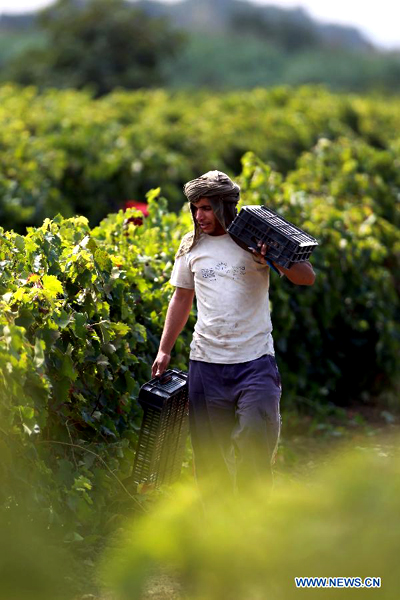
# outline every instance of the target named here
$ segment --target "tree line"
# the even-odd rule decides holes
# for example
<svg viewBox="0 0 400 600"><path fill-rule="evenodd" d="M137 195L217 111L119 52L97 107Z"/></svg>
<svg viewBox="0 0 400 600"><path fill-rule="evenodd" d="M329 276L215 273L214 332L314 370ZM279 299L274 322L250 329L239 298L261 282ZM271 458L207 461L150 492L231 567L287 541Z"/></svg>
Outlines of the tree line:
<svg viewBox="0 0 400 600"><path fill-rule="evenodd" d="M301 10L286 11L273 7L261 7L238 0L225 0L215 4L186 0L170 6L161 3L144 1L133 4L118 0L89 0L83 3L72 0L58 0L55 4L31 17L2 18L0 22L0 80L41 87L76 88L90 88L98 97L118 88L132 89L165 86L176 88L208 87L214 89L245 88L283 84L325 83L333 89L361 91L370 89L399 90L400 59L399 54L379 51L355 29L317 23Z"/></svg>

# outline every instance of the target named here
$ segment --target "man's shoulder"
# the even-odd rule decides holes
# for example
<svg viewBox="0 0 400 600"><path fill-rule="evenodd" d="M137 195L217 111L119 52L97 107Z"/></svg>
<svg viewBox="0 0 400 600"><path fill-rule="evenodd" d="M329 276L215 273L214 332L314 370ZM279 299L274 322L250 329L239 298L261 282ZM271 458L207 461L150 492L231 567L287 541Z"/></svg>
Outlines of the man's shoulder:
<svg viewBox="0 0 400 600"><path fill-rule="evenodd" d="M189 231L182 237L181 241L181 245L187 241L193 241L194 234L193 231Z"/></svg>
<svg viewBox="0 0 400 600"><path fill-rule="evenodd" d="M236 244L229 234L221 236L213 236L201 233L196 240L193 232L189 232L182 237L175 259L185 255L198 258L210 252L219 254L227 252L246 256L248 253L242 248Z"/></svg>
<svg viewBox="0 0 400 600"><path fill-rule="evenodd" d="M178 250L176 253L175 258L178 258L183 255L187 253L191 248L193 244L194 237L194 233L193 232L189 232L185 234L181 240Z"/></svg>

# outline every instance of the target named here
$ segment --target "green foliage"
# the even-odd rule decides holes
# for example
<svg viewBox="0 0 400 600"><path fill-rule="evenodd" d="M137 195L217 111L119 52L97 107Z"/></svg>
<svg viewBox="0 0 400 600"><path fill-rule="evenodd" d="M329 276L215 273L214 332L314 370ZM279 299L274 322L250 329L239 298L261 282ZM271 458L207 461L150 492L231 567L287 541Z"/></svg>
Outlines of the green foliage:
<svg viewBox="0 0 400 600"><path fill-rule="evenodd" d="M396 567L399 523L398 508L399 481L398 440L393 440L397 447L393 456L394 446L389 450L383 446L376 448L363 447L349 453L342 453L307 481L288 482L274 489L274 493L260 485L249 488L247 494L235 500L224 495L208 497L205 493L205 514L200 504L197 490L187 486L176 489L173 498L159 505L151 515L131 523L121 534L119 542L104 555L102 577L119 600L128 600L139 597L150 574L169 571L182 589L182 598L216 600L227 597L233 600L256 599L292 600L303 594L295 585L294 577L381 577L379 595L388 600L395 600L399 592ZM346 597L359 598L361 590L347 588ZM329 596L342 597L344 592L330 590ZM324 594L313 591L308 594L321 598Z"/></svg>
<svg viewBox="0 0 400 600"><path fill-rule="evenodd" d="M287 66L287 55L278 47L265 40L260 40L250 35L234 33L228 36L205 33L193 33L181 53L175 59L166 61L165 68L165 75L170 87L174 89L184 88L196 89L200 87L215 90L231 90L273 85L284 83L282 76Z"/></svg>
<svg viewBox="0 0 400 600"><path fill-rule="evenodd" d="M373 52L366 53L327 48L316 51L309 50L296 54L285 61L284 70L280 76L281 83L290 83L291 85L320 84L328 85L331 90L361 93L369 91L381 92L385 90L397 93L400 69L400 62L398 54L391 54L387 55Z"/></svg>
<svg viewBox="0 0 400 600"><path fill-rule="evenodd" d="M127 199L143 200L149 189L161 187L171 209L178 210L183 203L182 184L204 172L217 167L234 176L240 172L242 155L250 150L277 170L285 173L294 167L302 152L311 150L320 137L336 140L343 136L353 139L360 138L381 149L396 149L396 132L400 126L398 98L368 98L334 95L319 87L256 89L250 92L239 92L216 95L205 92L170 93L163 91L116 92L94 101L87 92L49 90L40 95L35 88L4 86L0 90L0 216L3 227L23 233L26 226L38 225L60 213L67 218L79 214L88 218L92 227L109 213L117 211Z"/></svg>
<svg viewBox="0 0 400 600"><path fill-rule="evenodd" d="M395 93L399 91L399 78L400 62L398 53L385 53L353 49L340 46L340 42L336 44L321 44L321 39L305 27L302 33L300 27L296 25L298 35L294 36L292 32L287 31L287 37L279 32L274 23L275 32L262 34L265 24L256 17L249 21L241 15L237 16L238 26L232 33L194 32L178 55L164 64L167 84L170 88L195 90L201 87L217 91L222 90L240 90L255 87L290 85L290 86L323 84L333 91L362 92L378 91ZM253 22L258 23L260 31L256 33L251 26Z"/></svg>
<svg viewBox="0 0 400 600"><path fill-rule="evenodd" d="M170 290L166 285L172 265L170 253L177 249L183 231L175 214L165 213L165 202L156 191L149 195L150 216L140 228L128 220L136 211L111 215L91 232L84 217L64 219L60 215L36 229L30 228L25 238L12 232L1 232L0 259L0 357L1 471L0 502L2 506L24 506L28 514L41 514L49 525L62 525L70 540L77 542L102 529L107 518L113 515L125 501L132 505L133 498L121 480L128 480L131 473L140 414L136 400L139 386L150 378L150 368L157 349ZM178 346L175 364L183 368L183 358Z"/></svg>
<svg viewBox="0 0 400 600"><path fill-rule="evenodd" d="M167 3L142 0L133 5L115 0L87 0L80 2L62 0L36 15L0 17L0 63L3 67L2 79L43 86L72 87L92 86L100 94L118 87L128 88L149 87L162 83L171 88L243 89L256 86L313 84L321 83L333 90L399 92L399 53L379 50L355 28L318 23L300 8L284 9L274 6L261 6L252 2L195 0Z"/></svg>
<svg viewBox="0 0 400 600"><path fill-rule="evenodd" d="M37 228L29 227L26 234L0 230L0 502L2 506L22 505L27 513L40 513L50 526L62 525L70 544L84 544L98 530L114 526L114 518L121 508L139 506L129 484L140 414L136 401L139 385L149 379L171 292L168 282L176 248L192 223L186 206L179 214L169 212L157 189L148 195L150 215L139 228L130 221L136 211L108 213L116 198L141 197L150 186L159 186L176 207L182 199L181 183L215 166L233 173L247 148L258 151L244 155L240 180L244 204L267 204L320 240L312 259L318 277L313 288L295 287L271 273L271 296L276 350L283 377L285 407L345 404L356 398L398 409L400 338L399 290L400 270L398 142L396 132L399 125L398 99L337 97L320 88L258 90L245 94L169 94L163 91L113 94L94 102L87 93L49 91L39 96L34 88L19 89L8 85L0 89L0 138L1 142L0 209L5 227L41 222ZM194 317L173 350L175 365L185 369ZM91 230L87 215L96 224L102 215L106 217Z"/></svg>
<svg viewBox="0 0 400 600"><path fill-rule="evenodd" d="M59 0L55 5L43 11L38 18L39 31L46 36L47 44L45 48L30 48L25 52L19 53L7 66L3 79L11 79L24 85L36 84L42 87L51 86L63 88L72 87L79 89L90 86L98 96L106 94L116 87L131 89L143 87L153 87L163 83L160 66L165 59L173 56L178 52L183 39L181 34L171 30L165 20L152 18L121 0L91 0L79 7L69 0Z"/></svg>
<svg viewBox="0 0 400 600"><path fill-rule="evenodd" d="M276 282L272 278L271 287L275 345L289 393L299 398L332 399L338 404L360 397L367 401L392 389L385 399L398 406L397 394L400 350L399 303L400 255L399 212L398 201L400 186L396 155L392 152L376 150L362 142L340 139L336 142L321 140L310 153L304 154L298 162L297 168L285 179L251 154L244 156L242 180L243 204L266 204L316 237L320 244L311 259L318 277L312 288L294 288L288 281Z"/></svg>
<svg viewBox="0 0 400 600"><path fill-rule="evenodd" d="M233 31L240 33L246 32L251 35L264 41L267 40L281 50L286 50L294 54L310 47L320 50L323 45L323 38L319 34L314 22L303 12L299 11L296 18L294 12L282 10L275 7L266 8L256 7L254 5L238 4L236 9L233 13L230 25Z"/></svg>
<svg viewBox="0 0 400 600"><path fill-rule="evenodd" d="M0 588L0 600L67 600L77 596L73 593L78 589L75 583L76 569L67 550L66 545L61 535L56 535L48 530L47 523L42 521L33 523L31 517L27 515L23 508L8 508L0 516L0 570L2 584Z"/></svg>
<svg viewBox="0 0 400 600"><path fill-rule="evenodd" d="M15 31L10 31L0 30L0 68L6 68L7 63L28 49L45 47L46 43L46 39L45 36L34 28L22 33Z"/></svg>

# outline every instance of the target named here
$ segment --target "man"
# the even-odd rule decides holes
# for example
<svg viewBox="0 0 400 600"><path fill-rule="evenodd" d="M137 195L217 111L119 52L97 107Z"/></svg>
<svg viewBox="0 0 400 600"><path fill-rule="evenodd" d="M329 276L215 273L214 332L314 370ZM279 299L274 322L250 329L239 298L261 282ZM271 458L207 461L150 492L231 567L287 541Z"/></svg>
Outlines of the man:
<svg viewBox="0 0 400 600"><path fill-rule="evenodd" d="M240 189L227 175L219 171L211 171L185 185L184 192L189 201L195 230L184 237L177 253L171 281L176 288L169 305L159 350L152 368L152 376L160 376L168 366L172 349L177 338L186 323L196 294L198 316L190 349L189 372L189 420L196 476L200 486L207 481L223 489L244 490L251 481L271 481L271 465L278 442L280 427L279 403L281 394L280 378L274 355L268 293L270 266L295 284L310 285L314 284L315 275L309 262L296 263L289 270L265 260L266 246L262 246L251 254L235 243L226 230L236 215Z"/></svg>

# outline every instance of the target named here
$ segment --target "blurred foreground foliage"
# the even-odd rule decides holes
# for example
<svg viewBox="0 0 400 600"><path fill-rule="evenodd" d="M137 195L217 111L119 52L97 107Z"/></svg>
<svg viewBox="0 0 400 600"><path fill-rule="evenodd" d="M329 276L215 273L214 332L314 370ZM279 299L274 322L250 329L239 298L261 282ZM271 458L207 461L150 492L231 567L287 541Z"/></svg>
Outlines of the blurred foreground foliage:
<svg viewBox="0 0 400 600"><path fill-rule="evenodd" d="M386 164L391 160L393 173L399 160L398 132L400 125L400 100L396 97L378 96L362 97L329 93L325 88L314 86L293 89L286 87L216 94L204 91L174 93L162 90L117 91L96 101L88 91L50 90L40 93L36 88L5 85L0 90L0 216L3 227L24 233L26 226L37 225L59 213L68 218L78 214L88 218L92 227L109 213L118 210L126 200L144 200L147 190L161 186L172 210L178 211L183 202L182 184L208 170L218 168L233 176L240 174L242 157L249 149L274 169L284 174L297 169L297 161L304 152L311 152L321 137L333 142L347 137L349 144L364 148L351 160L363 162L362 153L368 151L373 163L380 151L387 151L387 160L374 166L376 177L386 178ZM344 155L339 155L330 172L334 178L341 177L342 168L351 168ZM316 166L308 174L316 185L319 175ZM392 202L393 188L387 201Z"/></svg>
<svg viewBox="0 0 400 600"><path fill-rule="evenodd" d="M173 597L191 600L219 600L224 597L233 600L288 600L311 594L319 598L326 594L299 590L295 584L295 577L381 577L380 598L394 600L398 597L397 555L399 548L399 532L398 497L400 490L400 469L398 440L392 440L393 446L369 447L365 445L329 458L332 463L316 471L315 476L307 481L288 482L274 489L273 493L261 486L249 487L248 493L235 501L221 493L217 496L203 493L204 512L197 491L190 486L176 487L169 501L162 502L150 515L136 520L119 531L114 546L104 556L101 576L119 600L138 599L149 577L161 572L170 574L177 585ZM345 597L360 598L360 589L347 587ZM330 589L329 596L343 598L343 590Z"/></svg>
<svg viewBox="0 0 400 600"><path fill-rule="evenodd" d="M77 562L73 561L72 556L62 536L62 532L49 532L47 523L39 520L32 521L31 515L27 514L23 507L8 507L0 512L0 573L1 577L0 600L71 600L80 588L76 581L76 570ZM0 450L1 460L3 455Z"/></svg>

